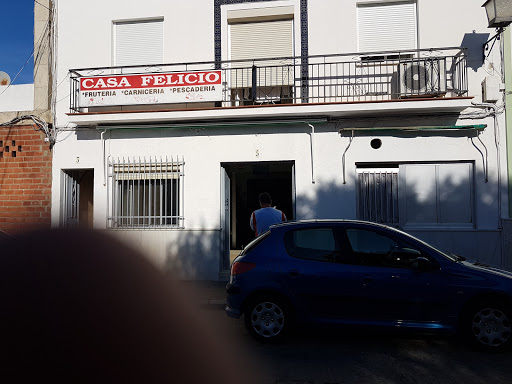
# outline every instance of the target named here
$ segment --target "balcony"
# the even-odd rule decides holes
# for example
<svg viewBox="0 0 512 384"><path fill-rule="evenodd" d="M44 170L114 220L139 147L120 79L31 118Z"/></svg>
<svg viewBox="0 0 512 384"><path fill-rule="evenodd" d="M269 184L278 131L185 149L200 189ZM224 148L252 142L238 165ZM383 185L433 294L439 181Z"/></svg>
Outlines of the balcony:
<svg viewBox="0 0 512 384"><path fill-rule="evenodd" d="M92 120L78 115L102 115L104 121L109 114L162 112L173 113L180 111L190 119L196 111L210 111L210 114L197 114L197 118L212 116L236 117L255 113L254 108L271 107L275 116L277 107L293 107L293 114L310 114L312 104L318 107L314 110L325 115L343 113L351 105L350 110L378 109L377 104L391 102L408 102L424 100L451 101L454 108L462 109L460 99L468 97L466 52L462 47L424 50L310 56L306 58L296 57L274 58L244 61L202 62L153 65L145 67L135 66L92 68L70 70L70 114L78 123ZM208 87L183 87L183 79L193 78L196 84L206 76L217 80L212 95L207 97ZM144 79L135 92L126 92L120 82L124 76L125 85L133 78ZM371 103L372 107L353 106L362 103ZM219 113L219 109L230 110L228 114ZM390 109L405 108L404 103ZM453 99L458 99L459 103L453 104ZM129 96L118 97L122 93Z"/></svg>

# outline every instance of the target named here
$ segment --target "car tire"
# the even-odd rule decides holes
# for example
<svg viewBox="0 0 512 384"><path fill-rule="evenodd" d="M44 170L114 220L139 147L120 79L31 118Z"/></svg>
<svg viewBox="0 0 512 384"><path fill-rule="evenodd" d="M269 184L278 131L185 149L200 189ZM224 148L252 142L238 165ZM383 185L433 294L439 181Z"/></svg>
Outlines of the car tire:
<svg viewBox="0 0 512 384"><path fill-rule="evenodd" d="M250 301L244 313L244 320L246 328L253 337L259 340L268 342L282 340L290 327L290 316L288 307L284 301L275 297L266 297L260 296Z"/></svg>
<svg viewBox="0 0 512 384"><path fill-rule="evenodd" d="M465 332L469 338L470 341L478 347L490 351L500 351L510 347L512 340L512 317L510 308L500 303L493 301L480 303L471 307L464 319Z"/></svg>

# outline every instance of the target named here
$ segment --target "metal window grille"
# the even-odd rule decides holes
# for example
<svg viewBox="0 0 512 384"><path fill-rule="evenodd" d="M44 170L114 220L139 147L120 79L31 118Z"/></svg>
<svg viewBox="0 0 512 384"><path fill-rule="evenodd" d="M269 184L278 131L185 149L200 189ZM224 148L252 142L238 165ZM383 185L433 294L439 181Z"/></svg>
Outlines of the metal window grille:
<svg viewBox="0 0 512 384"><path fill-rule="evenodd" d="M170 158L160 159L121 158L109 161L109 194L107 228L160 228L164 227L177 228L184 228L183 206L184 168L184 160Z"/></svg>
<svg viewBox="0 0 512 384"><path fill-rule="evenodd" d="M358 171L358 219L389 224L399 224L398 195L398 169L384 169L375 170L366 169Z"/></svg>

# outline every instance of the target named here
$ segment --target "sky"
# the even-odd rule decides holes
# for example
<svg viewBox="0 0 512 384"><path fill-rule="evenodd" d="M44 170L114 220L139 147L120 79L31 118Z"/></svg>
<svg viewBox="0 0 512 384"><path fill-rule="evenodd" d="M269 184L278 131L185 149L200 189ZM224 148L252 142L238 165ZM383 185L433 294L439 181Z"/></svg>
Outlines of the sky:
<svg viewBox="0 0 512 384"><path fill-rule="evenodd" d="M33 34L34 28L34 0L0 0L0 14L2 15L0 23L0 71L6 72L10 77L13 84L24 84L33 83L33 58L32 56L34 38ZM24 65L26 65L14 82L13 80ZM25 64L29 58L31 59Z"/></svg>

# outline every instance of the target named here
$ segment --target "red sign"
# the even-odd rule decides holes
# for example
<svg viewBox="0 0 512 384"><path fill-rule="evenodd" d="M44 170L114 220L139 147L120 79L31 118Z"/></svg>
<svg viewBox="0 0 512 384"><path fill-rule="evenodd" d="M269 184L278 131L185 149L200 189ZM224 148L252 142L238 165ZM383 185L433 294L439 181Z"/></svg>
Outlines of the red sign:
<svg viewBox="0 0 512 384"><path fill-rule="evenodd" d="M156 73L132 75L123 75L88 77L80 78L80 106L85 107L92 106L142 104L184 102L217 101L222 99L222 78L220 70L212 71L185 72L179 73Z"/></svg>

